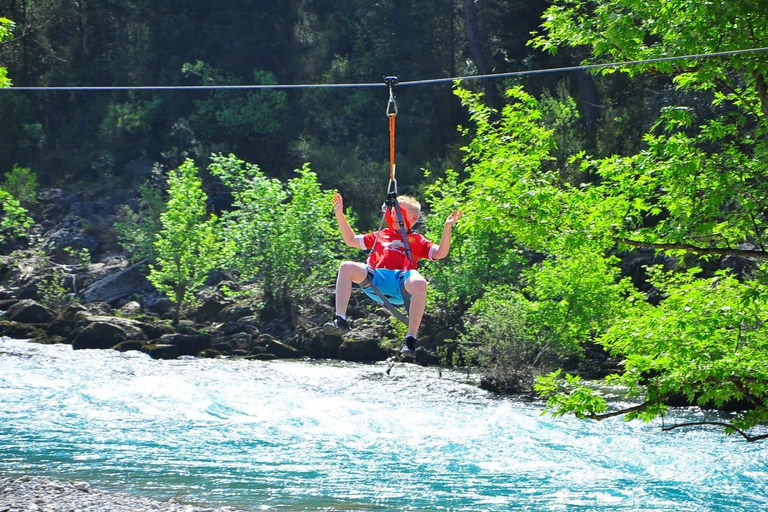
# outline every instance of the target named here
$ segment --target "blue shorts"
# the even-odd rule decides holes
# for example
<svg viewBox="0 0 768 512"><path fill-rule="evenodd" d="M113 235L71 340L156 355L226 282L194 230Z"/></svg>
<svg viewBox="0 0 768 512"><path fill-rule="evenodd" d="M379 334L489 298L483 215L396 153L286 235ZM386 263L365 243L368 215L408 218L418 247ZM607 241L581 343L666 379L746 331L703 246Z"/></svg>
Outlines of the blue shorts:
<svg viewBox="0 0 768 512"><path fill-rule="evenodd" d="M381 293L385 295L390 302L395 305L401 305L405 303L401 290L410 273L410 270L404 272L401 270L379 269L372 269L368 268L368 277L373 284ZM370 285L362 290L373 300L379 303L383 303L383 300L376 293Z"/></svg>

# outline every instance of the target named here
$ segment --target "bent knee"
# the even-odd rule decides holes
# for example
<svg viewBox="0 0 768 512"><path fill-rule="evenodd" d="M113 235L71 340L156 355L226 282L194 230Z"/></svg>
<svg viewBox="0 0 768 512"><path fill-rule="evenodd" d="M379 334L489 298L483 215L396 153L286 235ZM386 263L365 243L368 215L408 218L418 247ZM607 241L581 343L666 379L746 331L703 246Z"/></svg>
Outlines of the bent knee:
<svg viewBox="0 0 768 512"><path fill-rule="evenodd" d="M356 283L362 282L367 276L367 268L363 264L351 261L345 261L341 263L339 270L339 274L347 277Z"/></svg>
<svg viewBox="0 0 768 512"><path fill-rule="evenodd" d="M419 276L412 276L405 282L405 288L408 293L412 295L425 295L427 290L427 282L423 277Z"/></svg>

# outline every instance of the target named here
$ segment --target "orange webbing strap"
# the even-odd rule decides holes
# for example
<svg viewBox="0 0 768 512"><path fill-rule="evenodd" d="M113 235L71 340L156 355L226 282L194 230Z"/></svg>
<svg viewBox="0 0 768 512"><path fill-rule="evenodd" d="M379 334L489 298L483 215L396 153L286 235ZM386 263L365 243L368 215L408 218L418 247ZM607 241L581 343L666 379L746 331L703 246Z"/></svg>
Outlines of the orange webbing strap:
<svg viewBox="0 0 768 512"><path fill-rule="evenodd" d="M396 115L392 112L389 116L390 145L390 180L395 182L395 119Z"/></svg>
<svg viewBox="0 0 768 512"><path fill-rule="evenodd" d="M396 183L395 176L395 118L397 114L397 105L395 100L394 89L398 82L398 76L386 76L384 79L385 83L388 88L389 98L387 105L387 114L389 118L390 144L390 184Z"/></svg>

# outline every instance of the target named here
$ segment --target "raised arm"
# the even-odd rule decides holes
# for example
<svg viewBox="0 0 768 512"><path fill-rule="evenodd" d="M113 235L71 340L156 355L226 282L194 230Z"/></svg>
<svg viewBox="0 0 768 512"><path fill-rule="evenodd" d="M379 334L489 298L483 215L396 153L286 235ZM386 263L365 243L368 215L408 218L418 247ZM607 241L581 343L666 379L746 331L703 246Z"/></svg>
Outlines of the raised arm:
<svg viewBox="0 0 768 512"><path fill-rule="evenodd" d="M349 224L344 213L343 198L339 193L335 193L333 197L333 210L340 229L344 242L351 247L359 248L359 245L355 241L355 237L356 235Z"/></svg>
<svg viewBox="0 0 768 512"><path fill-rule="evenodd" d="M448 217L445 222L444 229L439 243L436 247L434 252L432 255L432 259L437 260L443 259L449 254L451 242L452 230L452 226L461 218L463 214L461 210L454 210Z"/></svg>

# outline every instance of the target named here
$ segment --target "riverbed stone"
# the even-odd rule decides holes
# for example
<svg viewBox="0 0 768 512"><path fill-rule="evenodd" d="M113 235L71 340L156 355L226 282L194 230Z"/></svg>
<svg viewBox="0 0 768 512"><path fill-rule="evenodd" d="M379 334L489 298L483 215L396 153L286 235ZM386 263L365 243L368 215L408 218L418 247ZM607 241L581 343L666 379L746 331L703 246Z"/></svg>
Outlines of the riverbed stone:
<svg viewBox="0 0 768 512"><path fill-rule="evenodd" d="M344 340L339 347L338 358L342 360L358 362L367 362L383 360L387 358L387 353L379 344L378 339L369 338L361 340Z"/></svg>
<svg viewBox="0 0 768 512"><path fill-rule="evenodd" d="M293 359L301 357L301 353L295 348L276 339L273 339L264 346L266 353L270 353L281 359Z"/></svg>
<svg viewBox="0 0 768 512"><path fill-rule="evenodd" d="M205 334L179 334L165 334L153 343L160 345L175 345L178 350L178 355L187 355L194 356L199 352L206 349L211 348L212 340L212 336Z"/></svg>
<svg viewBox="0 0 768 512"><path fill-rule="evenodd" d="M220 313L224 308L233 303L231 300L222 298L217 296L208 296L203 298L200 306L190 315L199 321L208 321L210 322L221 321Z"/></svg>
<svg viewBox="0 0 768 512"><path fill-rule="evenodd" d="M69 335L78 323L87 319L90 313L86 307L78 303L73 303L68 305L61 310L56 317L50 324L47 329L47 334L54 336L65 336Z"/></svg>
<svg viewBox="0 0 768 512"><path fill-rule="evenodd" d="M253 308L246 305L233 304L227 306L222 309L219 315L225 322L234 322L244 317L252 316L254 312Z"/></svg>
<svg viewBox="0 0 768 512"><path fill-rule="evenodd" d="M99 511L120 512L152 511L159 512L235 512L235 508L229 507L214 508L208 507L198 507L172 500L163 501L140 496L113 492L105 492L95 488L88 482L63 481L53 480L43 477L25 475L17 478L0 476L0 512L34 511L47 512L59 511L64 512L95 512Z"/></svg>
<svg viewBox="0 0 768 512"><path fill-rule="evenodd" d="M0 320L0 336L5 336L17 339L41 339L43 332L37 325L3 320Z"/></svg>
<svg viewBox="0 0 768 512"><path fill-rule="evenodd" d="M343 342L339 336L329 336L321 333L320 335L312 337L309 342L309 357L316 359L334 359L338 357L339 353L339 348Z"/></svg>
<svg viewBox="0 0 768 512"><path fill-rule="evenodd" d="M110 348L123 341L130 339L146 339L146 337L141 329L137 327L110 321L94 321L81 330L77 335L72 343L73 349L105 349Z"/></svg>
<svg viewBox="0 0 768 512"><path fill-rule="evenodd" d="M144 274L146 265L143 261L127 268L116 272L92 284L82 292L83 299L87 302L98 302L98 301L110 303L135 295L137 292L150 289L151 285Z"/></svg>
<svg viewBox="0 0 768 512"><path fill-rule="evenodd" d="M0 298L0 311L6 311L12 306L18 303L20 299L12 298Z"/></svg>
<svg viewBox="0 0 768 512"><path fill-rule="evenodd" d="M31 299L24 299L11 306L4 315L4 319L17 322L35 324L47 324L53 321L56 316L55 312L49 308Z"/></svg>
<svg viewBox="0 0 768 512"><path fill-rule="evenodd" d="M157 343L150 343L142 347L141 351L146 353L154 359L176 359L181 355L178 346L173 344Z"/></svg>
<svg viewBox="0 0 768 512"><path fill-rule="evenodd" d="M119 343L112 347L113 349L121 352L132 351L140 351L148 342L141 340L126 340Z"/></svg>

